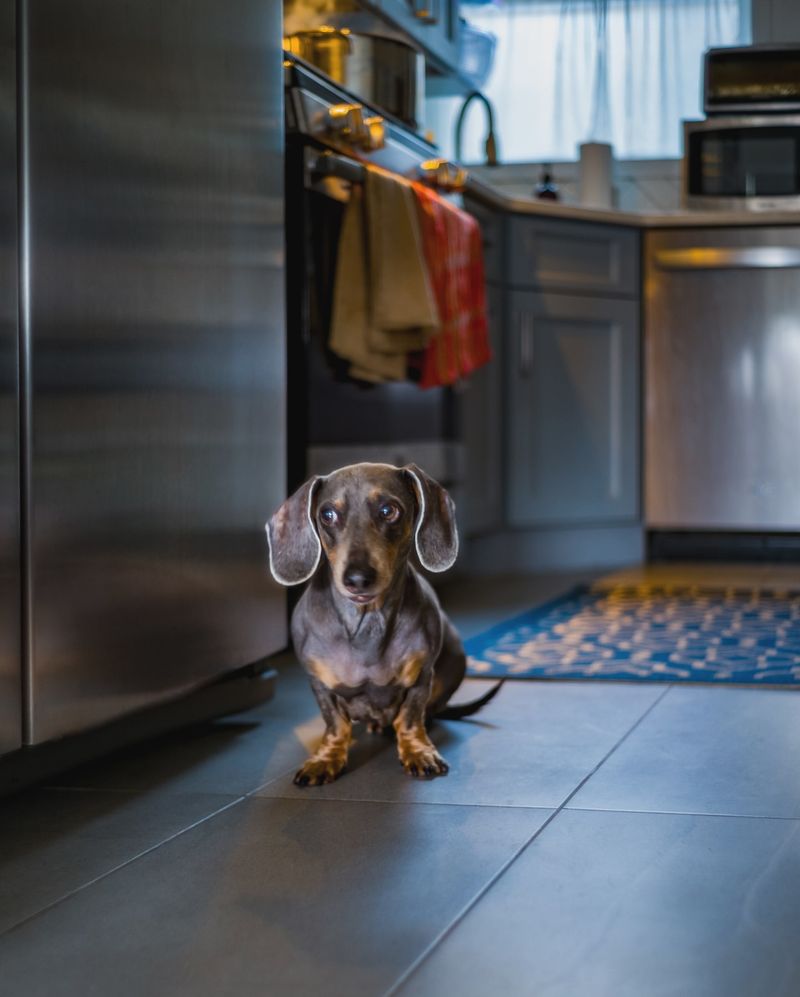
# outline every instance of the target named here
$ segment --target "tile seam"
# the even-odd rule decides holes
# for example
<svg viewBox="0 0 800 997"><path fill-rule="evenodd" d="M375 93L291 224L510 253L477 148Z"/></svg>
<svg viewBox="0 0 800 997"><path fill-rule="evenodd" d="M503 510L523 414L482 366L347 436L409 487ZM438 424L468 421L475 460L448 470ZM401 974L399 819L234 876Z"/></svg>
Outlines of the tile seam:
<svg viewBox="0 0 800 997"><path fill-rule="evenodd" d="M635 722L615 743L591 771L587 774L550 815L534 832L500 867L457 914L385 992L384 997L393 997L400 989L466 917L469 913L514 864L517 860L567 807L569 803L614 753L635 731L661 702L674 686L668 685Z"/></svg>
<svg viewBox="0 0 800 997"><path fill-rule="evenodd" d="M155 851L159 848L220 815L243 802L248 797L240 796L214 811L200 818L147 848L142 850L129 858L66 893L4 929L0 933L0 939L16 931L25 925L105 879Z"/></svg>

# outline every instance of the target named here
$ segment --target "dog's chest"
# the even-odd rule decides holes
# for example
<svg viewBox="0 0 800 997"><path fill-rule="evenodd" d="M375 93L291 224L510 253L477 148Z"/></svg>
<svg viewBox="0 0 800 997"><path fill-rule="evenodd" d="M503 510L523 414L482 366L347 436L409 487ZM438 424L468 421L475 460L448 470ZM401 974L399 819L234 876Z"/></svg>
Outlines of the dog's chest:
<svg viewBox="0 0 800 997"><path fill-rule="evenodd" d="M366 628L355 636L341 633L327 635L311 634L305 643L302 656L307 669L325 686L345 698L351 698L357 693L368 695L385 706L388 698L393 698L415 684L427 659L423 641L414 638L392 640L383 645L384 632L370 633Z"/></svg>
<svg viewBox="0 0 800 997"><path fill-rule="evenodd" d="M346 641L330 639L325 641L312 641L306 656L306 664L310 671L327 687L334 690L359 688L367 684L383 687L394 684L397 672L397 661L393 656L390 647L385 654L366 651L352 645Z"/></svg>

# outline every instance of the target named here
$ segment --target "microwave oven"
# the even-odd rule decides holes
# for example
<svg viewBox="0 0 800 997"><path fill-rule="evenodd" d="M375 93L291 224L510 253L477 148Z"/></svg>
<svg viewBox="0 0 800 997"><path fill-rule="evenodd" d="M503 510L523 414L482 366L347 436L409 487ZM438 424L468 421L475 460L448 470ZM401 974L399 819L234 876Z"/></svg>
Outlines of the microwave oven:
<svg viewBox="0 0 800 997"><path fill-rule="evenodd" d="M708 49L704 56L703 83L704 110L706 115L729 114L793 113L800 112L800 44L779 44Z"/></svg>
<svg viewBox="0 0 800 997"><path fill-rule="evenodd" d="M700 121L683 122L683 202L686 207L694 209L744 210L765 211L800 209L800 114L784 115L771 114L739 117L717 116Z"/></svg>

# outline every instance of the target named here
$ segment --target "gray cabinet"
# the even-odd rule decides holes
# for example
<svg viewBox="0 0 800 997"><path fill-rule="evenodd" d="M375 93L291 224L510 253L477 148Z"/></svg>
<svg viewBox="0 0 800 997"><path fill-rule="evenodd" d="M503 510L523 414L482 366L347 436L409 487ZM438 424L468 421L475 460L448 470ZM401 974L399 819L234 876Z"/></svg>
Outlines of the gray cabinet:
<svg viewBox="0 0 800 997"><path fill-rule="evenodd" d="M494 359L470 377L465 386L461 404L465 450L465 483L461 521L462 532L473 535L499 529L503 519L503 470L502 453L503 423L503 380L502 341L504 289L496 284L487 287L488 316Z"/></svg>
<svg viewBox="0 0 800 997"><path fill-rule="evenodd" d="M636 297L639 293L639 237L635 230L608 225L560 219L554 220L521 215L511 217L507 228L509 271L509 282L515 286Z"/></svg>
<svg viewBox="0 0 800 997"><path fill-rule="evenodd" d="M508 293L506 371L507 395L507 518L509 525L518 527L634 520L639 514L638 462L639 446L639 325L638 302L618 299L515 290Z"/></svg>
<svg viewBox="0 0 800 997"><path fill-rule="evenodd" d="M534 535L570 536L576 544L589 528L613 531L629 527L634 535L640 519L640 243L638 231L619 226L528 214L504 214L483 203L467 200L482 229L497 363L470 380L465 397L464 436L467 452L467 533L496 533L506 528ZM550 549L565 552L571 540Z"/></svg>
<svg viewBox="0 0 800 997"><path fill-rule="evenodd" d="M491 283L501 284L505 282L504 237L506 229L506 221L503 215L479 202L467 201L467 209L480 225L482 237L485 276L487 281Z"/></svg>

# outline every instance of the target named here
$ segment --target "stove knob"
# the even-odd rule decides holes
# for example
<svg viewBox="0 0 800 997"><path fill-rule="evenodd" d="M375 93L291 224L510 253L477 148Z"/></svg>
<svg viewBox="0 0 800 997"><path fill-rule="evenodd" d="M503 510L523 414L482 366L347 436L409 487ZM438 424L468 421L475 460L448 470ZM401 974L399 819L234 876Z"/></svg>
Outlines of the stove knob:
<svg viewBox="0 0 800 997"><path fill-rule="evenodd" d="M463 190L468 180L468 172L462 167L445 159L433 159L422 162L419 167L419 175L421 180L430 186L446 192L455 192Z"/></svg>
<svg viewBox="0 0 800 997"><path fill-rule="evenodd" d="M330 106L327 114L329 131L343 140L357 144L363 142L366 131L362 105L355 103L342 103Z"/></svg>
<svg viewBox="0 0 800 997"><path fill-rule="evenodd" d="M384 119L380 116L371 116L364 119L364 124L366 132L364 139L362 143L362 148L366 151L371 151L380 149L385 146L385 124Z"/></svg>

